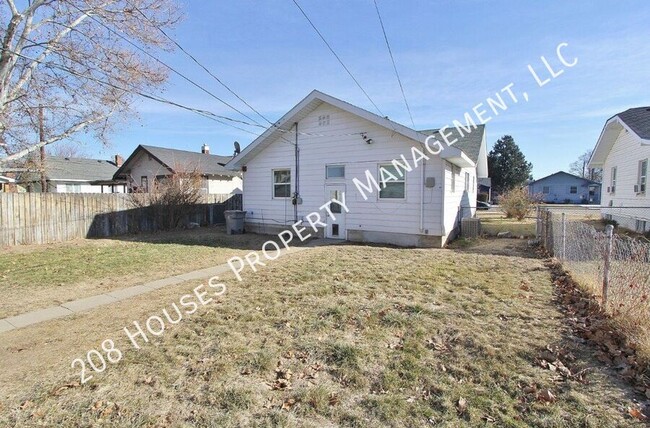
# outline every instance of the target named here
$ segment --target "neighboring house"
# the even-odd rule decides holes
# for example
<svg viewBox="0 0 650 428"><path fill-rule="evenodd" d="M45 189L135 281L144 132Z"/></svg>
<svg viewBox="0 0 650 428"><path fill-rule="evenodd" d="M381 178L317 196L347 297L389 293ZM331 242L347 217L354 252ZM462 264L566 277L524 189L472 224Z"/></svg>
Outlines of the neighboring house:
<svg viewBox="0 0 650 428"><path fill-rule="evenodd" d="M10 177L0 175L0 192L4 192L8 191L9 184L11 184L15 183L15 179L14 179Z"/></svg>
<svg viewBox="0 0 650 428"><path fill-rule="evenodd" d="M445 135L450 134L449 141L460 140L436 156L424 149L428 135L439 134L434 130L419 132L318 91L313 91L226 165L230 169L243 171L244 183L243 208L246 212L246 231L276 234L299 221L308 226L307 214L318 211L323 213L323 225L317 225L319 236L362 242L388 243L407 246L442 247L457 233L461 216L472 216L475 208L478 178L487 177L487 163L485 130L483 125L462 136L453 128L445 130ZM385 188L363 192L357 183L370 184L368 173L381 183L381 172L394 174L395 180L384 174ZM348 213L337 204L332 204L331 209L342 212L326 216L320 208L334 197L341 198L344 193ZM422 151L431 158L415 166L412 154L413 147ZM392 162L398 159L403 165L402 154L412 168L401 176Z"/></svg>
<svg viewBox="0 0 650 428"><path fill-rule="evenodd" d="M490 177L480 177L478 183L478 199L487 202L492 202L492 186Z"/></svg>
<svg viewBox="0 0 650 428"><path fill-rule="evenodd" d="M650 230L650 193L648 189L648 177L650 153L650 107L640 107L629 109L607 120L595 147L588 168L602 168L603 172L602 197L602 207L601 212L604 217L615 220L622 226L631 230L642 232Z"/></svg>
<svg viewBox="0 0 650 428"><path fill-rule="evenodd" d="M155 182L178 172L199 172L203 178L202 188L204 193L211 194L221 194L240 193L242 189L242 180L240 174L224 168L225 164L232 159L232 156L226 156L210 155L208 145L203 145L201 152L195 152L144 145L139 145L115 174L115 178L126 180L129 191L141 191L148 192L152 191Z"/></svg>
<svg viewBox="0 0 650 428"><path fill-rule="evenodd" d="M21 173L16 182L28 192L42 192L42 179L46 185L46 192L51 193L125 193L125 181L114 180L113 175L117 170L121 158L117 155L113 161L97 159L60 157L56 156L47 156L43 161L42 171L33 171Z"/></svg>
<svg viewBox="0 0 650 428"><path fill-rule="evenodd" d="M595 181L587 179L561 171L528 183L529 194L542 197L542 202L549 203L576 204L600 204L600 192L601 184Z"/></svg>

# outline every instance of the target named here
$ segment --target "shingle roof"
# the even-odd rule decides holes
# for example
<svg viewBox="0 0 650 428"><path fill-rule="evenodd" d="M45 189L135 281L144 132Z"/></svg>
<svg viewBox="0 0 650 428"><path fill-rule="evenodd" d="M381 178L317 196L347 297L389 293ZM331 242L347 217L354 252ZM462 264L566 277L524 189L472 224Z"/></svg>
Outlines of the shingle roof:
<svg viewBox="0 0 650 428"><path fill-rule="evenodd" d="M141 147L168 167L173 169L179 165L195 168L203 174L212 175L237 176L237 172L232 171L225 169L224 165L233 158L230 156L224 156L174 149L145 145L141 145Z"/></svg>
<svg viewBox="0 0 650 428"><path fill-rule="evenodd" d="M621 113L616 115L642 139L650 140L650 107L638 107L636 108L631 108Z"/></svg>
<svg viewBox="0 0 650 428"><path fill-rule="evenodd" d="M47 180L72 180L95 181L111 181L114 174L118 169L116 165L110 161L104 160L81 158L68 158L62 157L50 156L45 158L44 164L45 176Z"/></svg>
<svg viewBox="0 0 650 428"><path fill-rule="evenodd" d="M479 125L469 133L464 131L461 133L457 128L453 127L447 128L444 134L449 135L448 140L452 141L455 139L459 140L452 145L461 150L475 163L477 163L485 130L485 125ZM432 129L428 130L417 131L426 135L438 135L438 140L443 141L442 136L439 135L439 129Z"/></svg>

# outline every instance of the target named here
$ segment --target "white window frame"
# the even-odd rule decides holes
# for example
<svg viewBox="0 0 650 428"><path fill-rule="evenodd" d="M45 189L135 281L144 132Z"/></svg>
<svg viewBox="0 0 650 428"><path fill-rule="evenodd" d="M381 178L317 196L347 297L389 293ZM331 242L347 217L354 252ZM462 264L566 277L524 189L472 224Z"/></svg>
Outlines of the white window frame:
<svg viewBox="0 0 650 428"><path fill-rule="evenodd" d="M272 170L272 199L286 199L291 198L291 191L292 177L291 168L277 168ZM287 183L275 183L275 172L288 171L289 173L289 182ZM289 188L288 196L276 196L276 185L286 185L288 184Z"/></svg>
<svg viewBox="0 0 650 428"><path fill-rule="evenodd" d="M469 192L470 188L470 176L469 172L465 172L465 181L464 185L466 193L467 192Z"/></svg>
<svg viewBox="0 0 650 428"><path fill-rule="evenodd" d="M645 195L647 187L648 169L648 158L640 160L638 166L638 173L637 180L638 190L637 194ZM645 172L642 171L645 165Z"/></svg>
<svg viewBox="0 0 650 428"><path fill-rule="evenodd" d="M387 201L395 201L406 200L406 171L402 170L402 175L394 174L397 178L396 180L389 179L385 183L402 183L404 188L404 196L401 198L396 198L382 197L381 194L384 188L383 183L381 179L381 170L382 168L386 169L386 167L391 168L390 172L392 173L392 169L396 169L396 172L401 170L397 166L391 163L383 163L378 165L378 181L380 189L377 194L378 200Z"/></svg>
<svg viewBox="0 0 650 428"><path fill-rule="evenodd" d="M450 163L451 179L451 192L454 193L455 193L456 189L456 180L455 167L454 165Z"/></svg>
<svg viewBox="0 0 650 428"><path fill-rule="evenodd" d="M613 166L610 171L610 194L614 194L616 189L617 175L617 167Z"/></svg>
<svg viewBox="0 0 650 428"><path fill-rule="evenodd" d="M325 173L326 177L324 177L328 180L344 180L345 178L345 165L343 164L327 164ZM342 176L330 177L329 174L329 168L331 167L338 167L343 169L343 174Z"/></svg>

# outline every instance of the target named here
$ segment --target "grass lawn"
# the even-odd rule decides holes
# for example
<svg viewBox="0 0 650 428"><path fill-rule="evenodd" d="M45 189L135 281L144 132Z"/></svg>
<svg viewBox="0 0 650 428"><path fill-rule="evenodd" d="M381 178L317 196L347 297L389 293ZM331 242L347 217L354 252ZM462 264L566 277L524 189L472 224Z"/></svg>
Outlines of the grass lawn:
<svg viewBox="0 0 650 428"><path fill-rule="evenodd" d="M541 261L514 247L518 241L506 240L507 255L493 255L474 246L466 251L401 249L349 245L309 249L280 259L256 273L248 273L240 284L231 277L224 277L229 291L217 299L134 351L121 329L158 314L198 284L177 285L88 313L2 334L0 350L0 425L93 426L210 426L308 427L337 426L374 427L478 426L609 427L641 424L628 416L627 409L638 396L609 369L593 358L593 350L571 334L555 295L550 273ZM123 351L123 359L80 387L77 368L70 369L72 360L99 346L108 337Z"/></svg>
<svg viewBox="0 0 650 428"><path fill-rule="evenodd" d="M481 225L483 234L490 236L496 236L501 232L510 232L515 237L523 236L527 238L535 237L536 233L536 221L534 212L528 217L520 221L513 218L506 218L504 212L494 210L488 211L477 211L477 217L481 219Z"/></svg>
<svg viewBox="0 0 650 428"><path fill-rule="evenodd" d="M141 283L223 263L234 255L258 249L267 238L251 234L232 236L226 235L223 226L199 229L130 236L107 239L89 239L46 245L21 246L4 248L0 256L0 293L3 297L0 303L0 319L73 300L107 292Z"/></svg>

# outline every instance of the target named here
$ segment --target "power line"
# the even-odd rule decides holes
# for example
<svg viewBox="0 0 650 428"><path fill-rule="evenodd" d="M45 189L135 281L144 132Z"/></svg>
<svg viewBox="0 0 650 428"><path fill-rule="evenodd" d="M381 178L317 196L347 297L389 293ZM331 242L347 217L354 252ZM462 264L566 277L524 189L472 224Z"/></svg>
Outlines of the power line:
<svg viewBox="0 0 650 428"><path fill-rule="evenodd" d="M300 5L297 0L292 0L297 7L327 47L334 56L363 93L383 118L384 115L377 105L368 94L342 60L315 25Z"/></svg>
<svg viewBox="0 0 650 428"><path fill-rule="evenodd" d="M392 52L384 25L379 9L378 5L377 0L373 0L375 7L379 20L383 34L386 45L388 50L395 74L397 78L403 99L405 103L413 128L415 125L411 111L405 95L405 93L402 82L397 69L394 57Z"/></svg>
<svg viewBox="0 0 650 428"><path fill-rule="evenodd" d="M87 16L91 19L135 48L140 51L182 78L210 96L238 113L258 125L262 125L254 119L241 111L191 79L185 75L152 54L126 37L102 22L91 14L83 10L72 3L70 3L71 6Z"/></svg>
<svg viewBox="0 0 650 428"><path fill-rule="evenodd" d="M30 61L34 61L40 64L63 71L77 77L90 80L99 84L106 86L128 93L138 95L144 98L165 104L171 105L197 114L222 124L256 136L259 135L251 131L232 124L227 122L234 122L250 126L265 127L258 124L252 124L247 122L216 114L207 110L190 107L180 103L173 101L145 92L131 88L131 89L122 87L115 84L98 79L87 74L82 74L70 68L55 63L42 61L10 50L5 48L0 48L4 51L13 54ZM60 53L59 55L65 56Z"/></svg>
<svg viewBox="0 0 650 428"><path fill-rule="evenodd" d="M147 20L150 24L156 28L170 41L180 50L214 79L227 90L238 99L259 116L271 125L275 125L271 121L252 106L233 90L205 66L193 55L180 45L175 39L168 35L166 31L158 25L151 19L140 9L129 1L126 0L127 5L128 4Z"/></svg>

